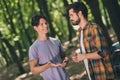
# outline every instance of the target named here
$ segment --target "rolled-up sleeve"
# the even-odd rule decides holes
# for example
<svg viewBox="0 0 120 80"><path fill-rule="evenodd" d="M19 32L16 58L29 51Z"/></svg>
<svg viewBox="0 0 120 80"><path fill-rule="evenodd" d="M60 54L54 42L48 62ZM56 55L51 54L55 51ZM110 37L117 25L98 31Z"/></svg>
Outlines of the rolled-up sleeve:
<svg viewBox="0 0 120 80"><path fill-rule="evenodd" d="M98 53L101 57L105 57L107 53L108 49L107 43L105 38L102 32L101 33L101 29L98 27L97 26L94 30L95 35L95 39L96 47L98 51Z"/></svg>

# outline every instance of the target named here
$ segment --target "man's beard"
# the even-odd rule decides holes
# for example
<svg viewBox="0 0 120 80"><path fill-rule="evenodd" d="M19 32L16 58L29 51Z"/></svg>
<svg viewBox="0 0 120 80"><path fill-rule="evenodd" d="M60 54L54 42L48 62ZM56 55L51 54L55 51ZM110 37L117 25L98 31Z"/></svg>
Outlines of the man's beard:
<svg viewBox="0 0 120 80"><path fill-rule="evenodd" d="M78 30L80 26L79 27L80 19L78 19L78 20L74 22L72 20L73 29L77 31L78 31Z"/></svg>
<svg viewBox="0 0 120 80"><path fill-rule="evenodd" d="M72 21L71 21L73 25L79 25L80 21L80 19L78 19L78 20L74 22Z"/></svg>

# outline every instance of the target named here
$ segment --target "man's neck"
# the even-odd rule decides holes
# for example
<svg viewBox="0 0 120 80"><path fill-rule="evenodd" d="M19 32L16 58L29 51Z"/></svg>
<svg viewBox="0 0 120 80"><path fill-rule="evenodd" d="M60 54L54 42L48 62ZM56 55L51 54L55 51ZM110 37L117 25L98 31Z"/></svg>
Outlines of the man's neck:
<svg viewBox="0 0 120 80"><path fill-rule="evenodd" d="M79 25L83 30L89 22L85 19L81 20L81 21Z"/></svg>
<svg viewBox="0 0 120 80"><path fill-rule="evenodd" d="M48 40L48 36L46 35L39 35L38 38L39 40L44 41L44 40Z"/></svg>

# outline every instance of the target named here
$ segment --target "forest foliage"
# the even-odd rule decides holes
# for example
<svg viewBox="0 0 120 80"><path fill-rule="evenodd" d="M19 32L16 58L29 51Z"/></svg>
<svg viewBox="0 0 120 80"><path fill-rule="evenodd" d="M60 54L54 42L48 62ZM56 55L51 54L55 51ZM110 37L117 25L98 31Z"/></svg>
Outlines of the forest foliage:
<svg viewBox="0 0 120 80"><path fill-rule="evenodd" d="M56 38L60 39L61 43L67 41L71 42L72 38L76 36L76 32L73 29L71 24L69 20L69 17L66 11L68 4L71 4L75 2L80 1L84 2L88 9L89 10L88 19L95 22L99 24L103 30L104 33L108 40L110 47L114 40L112 40L109 31L109 29L113 29L113 30L118 41L120 42L120 20L119 16L120 12L120 0L0 0L0 67L5 66L9 66L14 63L16 63L20 73L25 73L25 71L22 65L24 62L28 61L28 51L29 47L36 39L37 38L37 34L36 33L31 25L31 17L37 14L41 14L47 17L47 19L49 23L49 35Z"/></svg>

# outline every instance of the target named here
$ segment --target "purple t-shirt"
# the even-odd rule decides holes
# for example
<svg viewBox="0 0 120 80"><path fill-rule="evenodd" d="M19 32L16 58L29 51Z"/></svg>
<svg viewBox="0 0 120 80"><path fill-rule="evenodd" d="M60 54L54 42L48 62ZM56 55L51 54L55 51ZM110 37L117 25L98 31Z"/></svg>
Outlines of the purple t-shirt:
<svg viewBox="0 0 120 80"><path fill-rule="evenodd" d="M37 40L30 46L29 51L29 60L33 60L34 59L38 60L38 64L44 64L50 61L55 64L58 64L62 62L62 60L60 56L60 54L64 54L64 50L61 44L57 39L49 37L49 39L44 41ZM58 68L50 68L41 73L42 76L44 80L69 80L69 78L64 69L62 68L56 67Z"/></svg>

